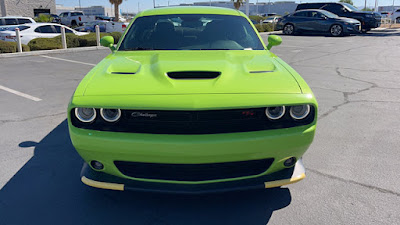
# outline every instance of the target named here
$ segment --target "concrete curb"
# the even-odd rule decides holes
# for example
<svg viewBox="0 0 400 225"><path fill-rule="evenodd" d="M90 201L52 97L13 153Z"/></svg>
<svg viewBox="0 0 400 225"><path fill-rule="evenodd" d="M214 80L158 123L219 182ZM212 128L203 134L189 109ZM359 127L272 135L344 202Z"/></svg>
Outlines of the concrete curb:
<svg viewBox="0 0 400 225"><path fill-rule="evenodd" d="M277 35L282 34L282 31L273 31L271 32L263 32L259 34L261 35Z"/></svg>
<svg viewBox="0 0 400 225"><path fill-rule="evenodd" d="M40 55L51 54L64 53L77 52L86 51L103 50L108 49L107 47L97 46L93 46L91 47L82 47L65 49L45 50L36 51L17 53L4 53L0 54L0 58L9 58L18 57L31 56Z"/></svg>

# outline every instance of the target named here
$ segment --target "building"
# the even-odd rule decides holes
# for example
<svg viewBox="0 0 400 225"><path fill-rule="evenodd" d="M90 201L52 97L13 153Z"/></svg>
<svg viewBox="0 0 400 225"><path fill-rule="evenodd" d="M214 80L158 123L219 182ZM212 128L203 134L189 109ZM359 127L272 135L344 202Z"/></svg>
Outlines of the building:
<svg viewBox="0 0 400 225"><path fill-rule="evenodd" d="M379 6L378 9L379 12L391 12L396 10L400 8L400 6Z"/></svg>
<svg viewBox="0 0 400 225"><path fill-rule="evenodd" d="M55 0L0 0L0 16L19 16L34 17L41 13L50 13L55 14L56 12L56 7Z"/></svg>
<svg viewBox="0 0 400 225"><path fill-rule="evenodd" d="M110 8L107 8L103 6L99 6L81 7L76 7L78 6L72 7L65 7L62 5L57 4L56 6L56 10L58 15L64 12L72 11L76 10L77 11L84 11L82 12L86 15L105 16L113 17L114 15L114 10Z"/></svg>
<svg viewBox="0 0 400 225"><path fill-rule="evenodd" d="M293 1L282 1L272 2L268 1L270 2L258 2L257 4L251 3L249 3L249 15L265 14L274 13L278 15L283 15L294 12L298 4ZM181 4L178 6L211 6L215 7L234 8L233 2L231 1L205 1L203 2L195 2L190 4L186 3ZM245 12L246 8L245 4L241 6L239 10L243 12Z"/></svg>

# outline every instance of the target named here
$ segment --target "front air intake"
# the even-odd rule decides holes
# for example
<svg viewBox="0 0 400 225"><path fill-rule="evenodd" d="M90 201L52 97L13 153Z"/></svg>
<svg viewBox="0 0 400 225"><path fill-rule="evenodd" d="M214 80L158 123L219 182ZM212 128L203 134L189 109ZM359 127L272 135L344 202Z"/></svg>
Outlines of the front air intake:
<svg viewBox="0 0 400 225"><path fill-rule="evenodd" d="M177 72L168 72L167 74L170 78L175 79L214 79L218 77L221 73L222 72L206 71L181 71Z"/></svg>

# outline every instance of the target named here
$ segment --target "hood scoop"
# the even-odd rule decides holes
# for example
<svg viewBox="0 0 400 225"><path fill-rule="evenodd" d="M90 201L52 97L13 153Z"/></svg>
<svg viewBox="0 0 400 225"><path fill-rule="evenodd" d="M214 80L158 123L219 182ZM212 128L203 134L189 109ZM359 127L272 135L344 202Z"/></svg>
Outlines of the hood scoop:
<svg viewBox="0 0 400 225"><path fill-rule="evenodd" d="M170 78L175 79L214 79L220 76L221 72L211 71L178 71L176 72L168 72L167 74Z"/></svg>

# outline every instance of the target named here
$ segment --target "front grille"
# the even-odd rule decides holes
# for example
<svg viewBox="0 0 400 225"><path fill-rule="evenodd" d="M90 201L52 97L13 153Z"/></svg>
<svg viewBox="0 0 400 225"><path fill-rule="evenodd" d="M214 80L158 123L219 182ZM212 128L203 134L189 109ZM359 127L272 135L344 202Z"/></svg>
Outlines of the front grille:
<svg viewBox="0 0 400 225"><path fill-rule="evenodd" d="M183 181L201 181L222 179L235 178L261 174L269 168L274 160L275 159L268 159L234 162L218 163L196 164L169 164L147 163L136 162L118 161L113 162L121 173L127 176L135 178Z"/></svg>
<svg viewBox="0 0 400 225"><path fill-rule="evenodd" d="M310 124L314 121L315 113L315 109L311 105L311 112L305 119L299 120L292 119L289 114L290 107L287 107L286 113L281 119L274 121L268 119L265 115L265 108L240 109L218 110L191 111L141 110L122 110L122 114L120 120L114 123L110 123L105 121L99 116L91 123L85 123L78 121L71 109L71 121L74 126L79 128L104 131L135 133L168 134L207 134L230 133L256 131L286 128ZM97 109L97 115L101 115Z"/></svg>

